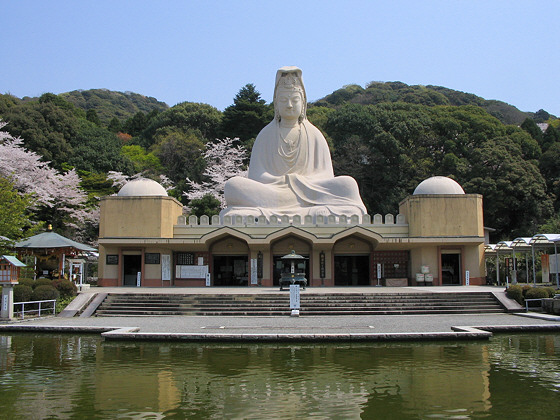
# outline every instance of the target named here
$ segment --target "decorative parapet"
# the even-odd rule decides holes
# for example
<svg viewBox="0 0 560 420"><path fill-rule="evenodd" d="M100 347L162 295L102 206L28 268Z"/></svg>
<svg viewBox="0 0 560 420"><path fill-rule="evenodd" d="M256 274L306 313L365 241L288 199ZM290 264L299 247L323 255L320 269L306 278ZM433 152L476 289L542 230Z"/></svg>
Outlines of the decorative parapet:
<svg viewBox="0 0 560 420"><path fill-rule="evenodd" d="M187 217L183 215L178 217L177 225L182 226L244 226L287 226L291 225L300 226L324 226L322 225L337 226L372 225L406 225L405 215L401 214L395 216L391 214L382 215L376 214L372 217L366 214L361 219L359 215L353 215L349 217L345 215L339 217L332 215L327 217L319 215L314 217L309 215L302 217L298 215L291 217L284 215L273 215L268 218L264 216L250 216L230 215L224 216L222 220L219 215L214 215L210 220L209 216L204 215L199 218L193 215Z"/></svg>

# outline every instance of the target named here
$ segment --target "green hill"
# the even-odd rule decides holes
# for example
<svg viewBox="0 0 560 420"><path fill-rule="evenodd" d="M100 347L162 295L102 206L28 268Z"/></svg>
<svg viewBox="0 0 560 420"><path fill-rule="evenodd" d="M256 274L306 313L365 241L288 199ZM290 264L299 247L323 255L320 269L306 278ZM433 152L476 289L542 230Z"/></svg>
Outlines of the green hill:
<svg viewBox="0 0 560 420"><path fill-rule="evenodd" d="M111 119L115 117L122 122L131 117L139 111L147 113L155 109L162 111L170 108L167 104L154 98L131 92L122 92L112 91L105 89L92 89L88 90L78 90L60 94L59 96L78 107L86 111L93 108L96 111L99 118L104 124L108 124Z"/></svg>
<svg viewBox="0 0 560 420"><path fill-rule="evenodd" d="M487 100L473 94L462 92L439 86L408 85L401 82L371 82L364 88L358 85L348 85L315 102L315 106L338 107L346 103L353 103L365 105L373 105L390 102L402 102L427 106L448 105L460 106L465 105L474 105L482 108L505 124L512 124L519 125L528 117L534 117L534 113L521 111L515 107L504 102L495 100Z"/></svg>

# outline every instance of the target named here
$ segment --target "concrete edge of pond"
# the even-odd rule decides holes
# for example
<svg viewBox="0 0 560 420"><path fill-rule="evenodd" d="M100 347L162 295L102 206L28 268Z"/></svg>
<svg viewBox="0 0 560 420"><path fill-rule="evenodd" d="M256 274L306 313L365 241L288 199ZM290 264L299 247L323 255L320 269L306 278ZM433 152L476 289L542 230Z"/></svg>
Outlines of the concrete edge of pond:
<svg viewBox="0 0 560 420"><path fill-rule="evenodd" d="M205 334L197 333L141 333L117 330L100 334L103 338L111 340L154 341L213 342L356 342L389 341L436 341L447 340L488 339L493 333L482 331L434 332L410 333L365 333L327 334L323 333L315 334L277 334L273 333L267 334L241 333L242 334L216 333Z"/></svg>
<svg viewBox="0 0 560 420"><path fill-rule="evenodd" d="M140 332L140 327L52 326L43 326L18 324L0 325L0 332L80 333L99 334L106 340L135 341L168 341L191 342L312 342L373 342L396 341L431 341L454 340L478 340L489 339L494 333L507 332L543 332L560 331L560 324L512 325L462 326L451 327L452 331L448 332L385 333L319 333L315 334L303 333L171 333Z"/></svg>

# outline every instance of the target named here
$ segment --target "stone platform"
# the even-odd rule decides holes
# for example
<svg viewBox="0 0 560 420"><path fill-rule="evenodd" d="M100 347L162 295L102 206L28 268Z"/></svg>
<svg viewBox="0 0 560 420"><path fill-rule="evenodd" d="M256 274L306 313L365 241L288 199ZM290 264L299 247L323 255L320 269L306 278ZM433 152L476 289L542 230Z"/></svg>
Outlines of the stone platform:
<svg viewBox="0 0 560 420"><path fill-rule="evenodd" d="M74 334L93 333L100 334L107 340L169 340L191 342L219 342L224 341L255 342L286 342L309 341L355 342L487 339L494 333L519 333L531 331L560 332L560 317L537 314L502 314L462 315L392 315L280 317L239 316L223 317L191 316L137 317L75 317L71 318L51 317L26 321L14 321L0 325L0 333L15 332L69 333ZM454 291L466 293L482 289L503 292L503 288L467 286L450 288ZM445 287L398 288L401 292L424 293L430 289L444 292ZM248 289L258 293L267 293L269 289L251 288L226 289L232 293L246 293ZM149 291L155 293L185 293L185 289L170 289L165 291L158 289L142 289L143 294ZM357 292L358 288L334 288L333 290L317 289L332 293ZM126 293L137 289L115 288L115 293ZM210 293L217 293L217 288L200 288L196 293L206 290ZM375 288L380 293L389 292L391 288ZM98 288L98 292L114 292L106 288ZM270 293L278 292L275 287ZM372 288L364 288L370 292Z"/></svg>

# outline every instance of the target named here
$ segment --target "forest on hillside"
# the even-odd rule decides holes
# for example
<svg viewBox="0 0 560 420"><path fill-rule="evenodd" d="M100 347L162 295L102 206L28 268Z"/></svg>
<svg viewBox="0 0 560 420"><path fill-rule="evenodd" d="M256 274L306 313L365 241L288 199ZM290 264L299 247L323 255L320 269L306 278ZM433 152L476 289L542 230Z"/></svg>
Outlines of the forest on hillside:
<svg viewBox="0 0 560 420"><path fill-rule="evenodd" d="M273 107L262 99L254 85L248 84L241 88L230 106L222 112L208 104L185 102L172 106L138 94L115 92L100 89L20 99L10 95L0 95L0 158L4 164L0 169L0 235L16 239L30 234L45 224L52 224L57 231L94 243L97 235L95 214L99 197L118 192L118 182L138 174L153 178L170 186L169 193L182 202L194 214L219 212L219 201L213 197L188 199L193 186L210 184L208 151L224 138L239 139L226 144L245 151L242 166L248 164L251 146L257 134L273 117ZM410 195L422 180L435 175L449 176L458 181L467 193L478 193L484 196L485 225L496 230L494 241L545 232L560 232L560 120L544 111L525 113L508 104L437 86L411 86L398 82L372 82L366 87L348 85L309 105L307 118L323 132L329 143L336 175L350 175L357 180L363 200L370 214L397 213L399 201ZM30 162L26 166L41 167L41 175L30 176L21 165L5 163L11 160ZM51 178L54 183L48 196L39 192ZM229 153L221 151L225 160Z"/></svg>

